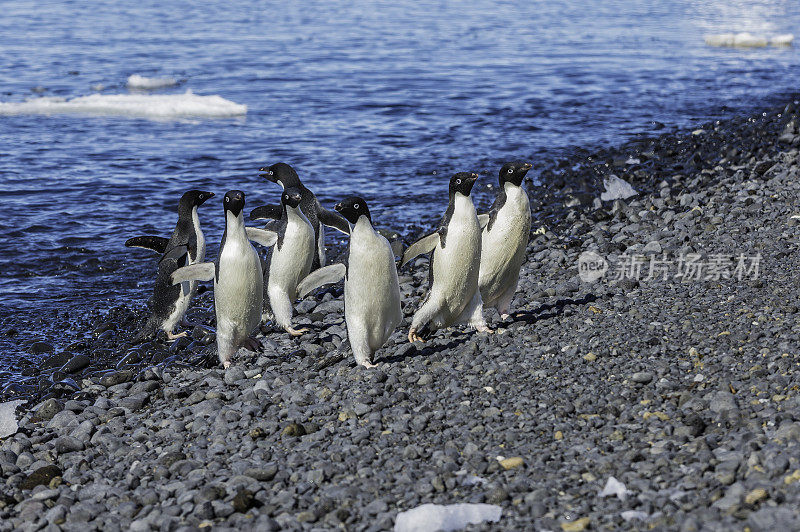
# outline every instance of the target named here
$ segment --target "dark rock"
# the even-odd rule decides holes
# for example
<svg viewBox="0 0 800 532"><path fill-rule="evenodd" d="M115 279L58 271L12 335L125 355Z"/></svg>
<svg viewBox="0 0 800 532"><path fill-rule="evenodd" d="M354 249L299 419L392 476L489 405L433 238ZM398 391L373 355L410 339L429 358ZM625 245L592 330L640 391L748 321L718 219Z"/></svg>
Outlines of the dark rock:
<svg viewBox="0 0 800 532"><path fill-rule="evenodd" d="M52 465L47 465L36 470L27 476L20 484L20 488L24 490L29 490L40 485L48 485L53 478L61 476L62 472L58 466Z"/></svg>

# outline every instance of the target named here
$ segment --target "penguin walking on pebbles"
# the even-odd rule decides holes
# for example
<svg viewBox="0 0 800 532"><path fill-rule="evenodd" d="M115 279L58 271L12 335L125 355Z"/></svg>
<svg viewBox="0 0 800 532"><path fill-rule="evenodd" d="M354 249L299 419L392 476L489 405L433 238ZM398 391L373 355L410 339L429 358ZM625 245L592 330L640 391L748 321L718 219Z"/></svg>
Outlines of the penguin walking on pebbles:
<svg viewBox="0 0 800 532"><path fill-rule="evenodd" d="M269 263L267 278L267 294L275 323L293 336L300 336L309 329L293 329L291 322L294 309L293 302L298 298L297 286L311 271L316 249L315 244L315 234L311 223L302 210L302 194L299 188L290 187L284 190L281 200L282 215L277 224L276 231L277 236Z"/></svg>
<svg viewBox="0 0 800 532"><path fill-rule="evenodd" d="M242 213L245 203L245 193L233 190L226 193L223 201L226 223L217 263L205 262L181 267L171 275L172 284L177 284L194 280L203 281L214 281L214 298L217 324L216 335L219 359L226 369L231 365L231 359L240 347L257 350L260 343L251 336L260 324L263 299L263 275L260 257L249 241L270 245L278 238L274 232L245 227Z"/></svg>
<svg viewBox="0 0 800 532"><path fill-rule="evenodd" d="M174 335L174 329L183 318L197 287L197 281L188 281L178 286L173 285L170 279L171 274L180 267L204 261L206 247L204 235L201 229L198 214L198 207L215 194L211 192L191 190L183 194L178 203L178 222L170 238L154 236L141 236L128 239L124 244L128 247L138 247L151 250L160 254L151 303L151 315L143 328L134 341L140 341L150 338L160 329L165 331L170 341L186 335L186 331Z"/></svg>
<svg viewBox="0 0 800 532"><path fill-rule="evenodd" d="M359 197L350 197L337 204L334 209L343 215L351 225L347 264L335 264L316 270L303 280L298 287L300 297L323 285L337 282L344 277L344 306L348 337L357 363L366 367L374 367L372 356L388 339L402 320L402 312L398 276L392 249L388 241L373 228L371 216L365 201Z"/></svg>
<svg viewBox="0 0 800 532"><path fill-rule="evenodd" d="M511 162L504 165L499 172L499 189L495 200L489 212L478 217L483 228L482 235L479 286L485 309L495 307L503 320L509 317L510 306L517 287L521 267L525 260L531 225L531 216L529 200L526 192L521 185L527 173L532 167L530 163L522 162Z"/></svg>
<svg viewBox="0 0 800 532"><path fill-rule="evenodd" d="M327 225L347 234L350 226L342 216L323 207L314 194L302 184L296 171L289 165L285 163L277 163L267 167L261 168L259 175L274 183L278 184L285 190L289 188L295 188L299 190L301 195L300 209L310 222L314 230L316 251L312 265L312 271L325 265L326 253L324 242L325 232L324 226ZM256 220L269 219L280 220L283 215L283 208L279 205L265 205L253 209L250 214L251 219Z"/></svg>
<svg viewBox="0 0 800 532"><path fill-rule="evenodd" d="M454 175L449 182L449 204L437 231L412 244L403 255L401 267L417 256L432 251L429 269L429 289L421 305L413 316L408 338L410 342L423 341L436 330L458 324L467 323L480 332L491 332L483 316L483 305L478 284L478 279L481 257L481 231L476 211L470 195L478 174L462 172Z"/></svg>

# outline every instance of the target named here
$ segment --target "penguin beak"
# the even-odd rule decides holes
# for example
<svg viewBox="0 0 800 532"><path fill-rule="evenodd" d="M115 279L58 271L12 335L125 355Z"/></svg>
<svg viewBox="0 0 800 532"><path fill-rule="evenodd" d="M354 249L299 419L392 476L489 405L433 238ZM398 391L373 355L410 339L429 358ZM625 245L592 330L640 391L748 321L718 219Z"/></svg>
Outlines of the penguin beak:
<svg viewBox="0 0 800 532"><path fill-rule="evenodd" d="M337 212L341 212L343 208L341 201L334 206L334 210Z"/></svg>
<svg viewBox="0 0 800 532"><path fill-rule="evenodd" d="M474 184L476 182L479 177L480 176L476 173L472 173L469 179L470 183Z"/></svg>
<svg viewBox="0 0 800 532"><path fill-rule="evenodd" d="M263 167L259 169L259 176L268 180L274 183L277 183L277 178L274 172L269 169L269 167Z"/></svg>
<svg viewBox="0 0 800 532"><path fill-rule="evenodd" d="M198 201L198 205L201 205L206 201L216 195L212 192L204 192L201 196Z"/></svg>
<svg viewBox="0 0 800 532"><path fill-rule="evenodd" d="M524 163L522 167L522 170L527 171L531 169L532 168L532 164L530 163Z"/></svg>

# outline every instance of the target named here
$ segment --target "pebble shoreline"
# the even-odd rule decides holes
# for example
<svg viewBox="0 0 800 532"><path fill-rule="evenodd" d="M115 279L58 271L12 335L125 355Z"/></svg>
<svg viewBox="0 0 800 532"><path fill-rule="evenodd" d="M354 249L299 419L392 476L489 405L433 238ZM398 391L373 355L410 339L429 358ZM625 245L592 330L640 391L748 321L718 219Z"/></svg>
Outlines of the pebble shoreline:
<svg viewBox="0 0 800 532"><path fill-rule="evenodd" d="M31 392L37 406L23 414L18 433L0 441L0 530L186 530L213 525L214 529L391 530L397 513L425 503L487 502L503 507L499 523L469 526L466 530L547 529L791 530L800 528L800 386L795 261L800 210L800 118L794 102L751 118L732 119L691 132L635 141L618 150L588 154L580 170L557 164L542 176L543 186L530 186L534 231L513 307L522 316L504 325L488 314L497 335L455 330L441 331L425 344L407 344L408 322L426 288L427 263L400 272L405 321L376 357L377 369L358 368L347 353L341 299L333 289L300 301L295 325L312 329L297 340L268 329L261 353L240 352L226 372L201 355L214 336L201 325L173 345L158 342L125 350L117 369L89 374L101 348L115 354L143 320L144 313L118 306L96 323L93 337L51 364L62 372L41 393ZM760 256L760 274L739 279L627 278L586 283L578 277L578 256L589 249L617 265L624 253L676 257L689 254ZM598 202L598 179L612 173L630 182L641 194L624 201ZM211 293L202 294L188 317L209 324ZM599 496L610 476L625 484L627 497ZM165 367L157 363L176 355L175 362Z"/></svg>

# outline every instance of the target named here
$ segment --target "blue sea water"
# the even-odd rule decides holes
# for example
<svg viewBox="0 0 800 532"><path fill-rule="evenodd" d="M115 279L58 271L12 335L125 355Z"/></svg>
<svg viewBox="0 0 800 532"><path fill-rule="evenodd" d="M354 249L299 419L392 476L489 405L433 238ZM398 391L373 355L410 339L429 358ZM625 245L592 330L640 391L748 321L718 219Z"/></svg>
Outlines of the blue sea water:
<svg viewBox="0 0 800 532"><path fill-rule="evenodd" d="M277 200L277 188L256 176L258 167L279 161L293 163L307 184L328 204L354 192L366 197L379 223L396 229L433 222L444 209L447 176L457 170L494 170L509 158L526 158L539 165L577 146L590 147L620 143L633 134L652 131L656 122L682 127L753 108L766 96L796 88L800 79L800 47L747 49L715 48L704 45L706 34L745 31L763 35L800 32L800 8L791 0L605 0L533 0L528 2L442 1L259 2L243 0L223 2L85 0L59 2L3 1L0 29L0 317L15 316L23 321L53 307L79 313L127 301L144 301L150 286L152 261L147 253L122 247L125 238L139 234L169 234L174 225L177 199L188 188L246 190L249 207ZM104 108L110 95L157 97L189 91L248 106L246 115L223 118L196 116L149 118L126 116ZM213 258L222 230L223 218L217 197L200 211ZM73 99L93 95L98 104L89 111L74 113L57 106L46 112L35 107L54 98ZM174 78L178 85L145 93L128 89L125 81L133 73L150 78ZM0 343L7 357L19 347L20 338ZM27 342L38 338L33 325L21 337ZM478 185L479 197L485 198L487 181Z"/></svg>

